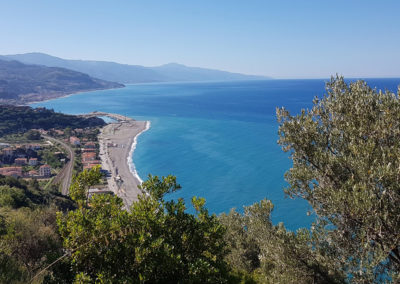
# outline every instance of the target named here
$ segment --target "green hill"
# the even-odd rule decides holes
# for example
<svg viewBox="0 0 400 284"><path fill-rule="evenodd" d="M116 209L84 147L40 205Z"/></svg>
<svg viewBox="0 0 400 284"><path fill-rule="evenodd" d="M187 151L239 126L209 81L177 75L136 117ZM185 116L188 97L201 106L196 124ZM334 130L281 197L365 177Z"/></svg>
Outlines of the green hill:
<svg viewBox="0 0 400 284"><path fill-rule="evenodd" d="M5 103L18 104L54 98L77 92L93 90L114 88L123 87L122 84L110 82L94 78L86 74L62 68L54 67L49 67L38 65L27 65L17 61L10 61L0 60L0 103Z"/></svg>

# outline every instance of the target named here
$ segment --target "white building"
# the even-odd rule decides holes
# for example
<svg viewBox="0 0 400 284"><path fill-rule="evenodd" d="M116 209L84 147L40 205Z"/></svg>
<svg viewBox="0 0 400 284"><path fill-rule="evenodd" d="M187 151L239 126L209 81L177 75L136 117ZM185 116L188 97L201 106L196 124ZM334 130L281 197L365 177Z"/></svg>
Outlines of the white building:
<svg viewBox="0 0 400 284"><path fill-rule="evenodd" d="M39 175L43 177L50 177L51 175L51 167L48 165L42 165L41 167L40 165L39 171Z"/></svg>

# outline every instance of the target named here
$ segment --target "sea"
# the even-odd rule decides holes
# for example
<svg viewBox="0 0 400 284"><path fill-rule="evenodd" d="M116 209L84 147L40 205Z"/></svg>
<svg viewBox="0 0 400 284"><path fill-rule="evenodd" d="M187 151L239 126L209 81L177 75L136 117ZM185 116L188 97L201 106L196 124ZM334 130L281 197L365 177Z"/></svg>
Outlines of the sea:
<svg viewBox="0 0 400 284"><path fill-rule="evenodd" d="M86 92L48 101L32 104L33 107L43 106L61 112L72 114L80 114L95 111L101 111L122 114L138 120L147 120L151 122L150 129L140 135L132 159L137 172L141 179L145 181L149 174L160 176L175 175L182 189L166 197L170 199L184 198L190 212L194 212L190 205L192 196L205 197L208 211L216 214L227 213L233 208L243 213L243 206L249 206L265 198L270 199L274 205L272 216L273 223L283 222L290 231L310 226L315 217L307 202L299 198L291 199L285 196L283 189L288 186L284 177L285 172L289 170L292 164L288 153L284 153L278 143L278 123L276 117L276 108L285 107L293 114L297 114L304 108L311 108L314 96L322 97L325 93L325 84L329 79L302 80L271 80L259 81L160 83L128 85L124 88L118 89ZM396 92L400 79L365 79L371 87Z"/></svg>

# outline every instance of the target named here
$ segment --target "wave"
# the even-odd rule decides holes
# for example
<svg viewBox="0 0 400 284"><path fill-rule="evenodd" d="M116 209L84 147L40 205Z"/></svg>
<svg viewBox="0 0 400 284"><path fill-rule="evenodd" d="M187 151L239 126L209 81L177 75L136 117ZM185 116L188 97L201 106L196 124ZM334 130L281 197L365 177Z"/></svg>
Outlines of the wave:
<svg viewBox="0 0 400 284"><path fill-rule="evenodd" d="M143 183L143 181L140 177L133 162L133 155L135 148L136 150L137 140L138 136L142 134L144 132L150 129L151 124L150 121L146 121L146 124L145 129L144 129L135 136L132 144L131 149L127 158L128 167L135 178L136 177L139 181L141 183Z"/></svg>

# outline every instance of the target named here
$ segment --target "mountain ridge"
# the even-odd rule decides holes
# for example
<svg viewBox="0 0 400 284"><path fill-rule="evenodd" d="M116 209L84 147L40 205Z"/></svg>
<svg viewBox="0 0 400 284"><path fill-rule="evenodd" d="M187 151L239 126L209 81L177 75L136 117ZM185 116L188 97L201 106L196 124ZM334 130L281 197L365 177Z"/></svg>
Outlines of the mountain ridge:
<svg viewBox="0 0 400 284"><path fill-rule="evenodd" d="M31 102L55 98L78 92L124 87L124 85L95 78L83 73L59 67L49 67L42 65L34 65L26 64L13 60L2 60L3 57L0 57L0 103L15 104L23 104Z"/></svg>
<svg viewBox="0 0 400 284"><path fill-rule="evenodd" d="M65 59L38 52L9 55L0 56L0 58L6 58L9 60L16 60L26 64L31 64L42 65L50 67L61 67L88 74L93 77L108 81L117 82L125 84L136 83L168 82L179 81L208 81L212 80L216 81L231 80L264 80L272 78L263 76L249 75L199 67L191 67L176 63L168 63L163 65L152 67L147 67L139 65L134 65L124 64L108 61L83 60Z"/></svg>

